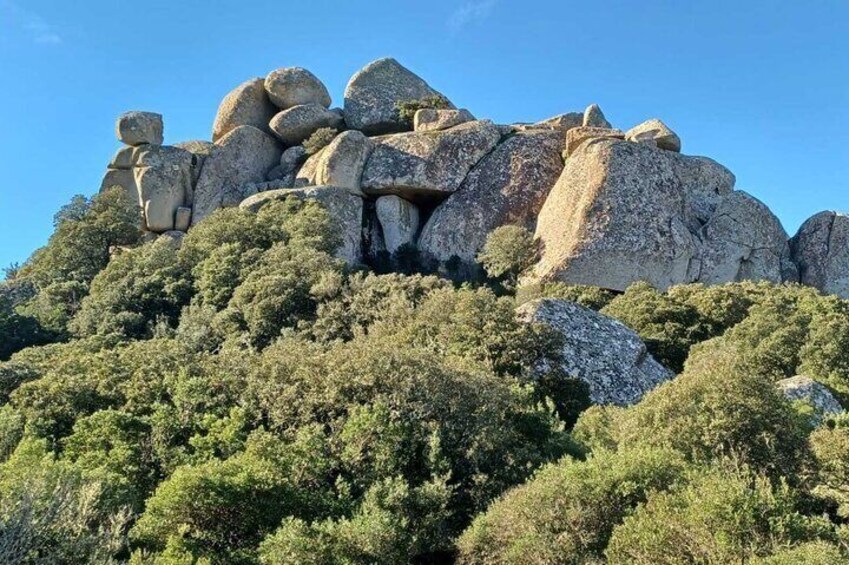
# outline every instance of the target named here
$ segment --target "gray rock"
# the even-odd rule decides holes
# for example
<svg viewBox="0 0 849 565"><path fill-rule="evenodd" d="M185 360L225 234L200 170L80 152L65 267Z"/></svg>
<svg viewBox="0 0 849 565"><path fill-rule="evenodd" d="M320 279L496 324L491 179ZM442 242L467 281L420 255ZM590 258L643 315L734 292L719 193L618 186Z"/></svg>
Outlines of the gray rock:
<svg viewBox="0 0 849 565"><path fill-rule="evenodd" d="M355 194L362 194L360 187L361 178L364 166L374 147L374 142L357 130L349 130L339 135L319 153L315 163L315 171L312 185L331 185L345 188Z"/></svg>
<svg viewBox="0 0 849 565"><path fill-rule="evenodd" d="M582 144L593 139L624 139L624 133L617 129L583 126L569 129L566 134L566 146L564 154L567 158L579 148Z"/></svg>
<svg viewBox="0 0 849 565"><path fill-rule="evenodd" d="M107 169L101 183L100 192L103 192L114 186L119 186L124 190L130 200L138 203L139 197L134 175L132 169Z"/></svg>
<svg viewBox="0 0 849 565"><path fill-rule="evenodd" d="M524 304L517 309L519 319L526 322L543 324L553 329L564 341L557 366L566 375L583 381L590 387L590 397L593 403L626 406L636 403L648 392L674 376L672 372L661 365L651 356L637 334L618 321L571 302L553 299L539 299ZM554 368L554 361L548 359L535 369L540 374L544 374Z"/></svg>
<svg viewBox="0 0 849 565"><path fill-rule="evenodd" d="M175 213L174 230L182 232L187 232L191 224L191 219L192 209L188 207L179 207Z"/></svg>
<svg viewBox="0 0 849 565"><path fill-rule="evenodd" d="M328 108L331 103L331 98L325 86L314 74L307 70L299 67L289 67L275 70L266 77L264 85L270 99L279 109L287 109L298 105L315 104Z"/></svg>
<svg viewBox="0 0 849 565"><path fill-rule="evenodd" d="M262 78L254 78L243 83L227 94L220 104L214 121L212 137L213 141L217 142L237 127L247 125L269 133L269 121L279 110L268 98Z"/></svg>
<svg viewBox="0 0 849 565"><path fill-rule="evenodd" d="M681 141L677 134L659 119L650 119L628 130L625 135L625 139L629 141L638 142L652 141L659 148L676 152L681 152Z"/></svg>
<svg viewBox="0 0 849 565"><path fill-rule="evenodd" d="M249 184L264 181L269 170L279 163L281 152L279 144L269 135L252 126L240 126L222 138L206 161L195 189L192 224L196 224L218 208L237 205L251 194Z"/></svg>
<svg viewBox="0 0 849 565"><path fill-rule="evenodd" d="M527 129L557 129L567 131L575 127L579 127L583 125L584 114L580 112L572 112L558 115L527 126Z"/></svg>
<svg viewBox="0 0 849 565"><path fill-rule="evenodd" d="M339 129L343 128L343 121L338 114L317 104L308 104L291 107L280 112L273 117L269 124L272 131L287 145L293 146L299 144L308 138L317 130L324 127Z"/></svg>
<svg viewBox="0 0 849 565"><path fill-rule="evenodd" d="M456 192L437 207L424 227L419 242L419 248L433 257L444 262L455 256L468 263L474 262L489 233L497 227L509 224L523 226L533 231L540 210L563 168L561 154L564 142L561 130L530 130L510 137L476 165Z"/></svg>
<svg viewBox="0 0 849 565"><path fill-rule="evenodd" d="M123 114L118 117L116 124L116 134L118 139L127 145L136 146L146 144L161 145L163 141L163 124L162 115L150 112L131 111Z"/></svg>
<svg viewBox="0 0 849 565"><path fill-rule="evenodd" d="M283 185L290 187L294 187L296 176L299 170L308 157L306 152L303 146L294 146L285 150L282 155L280 160L280 164L273 168L266 177L268 181L278 181Z"/></svg>
<svg viewBox="0 0 849 565"><path fill-rule="evenodd" d="M344 98L344 118L349 128L361 130L368 135L375 135L398 132L409 129L409 125L399 118L397 106L398 103L438 96L445 98L442 94L432 88L422 79L391 58L383 58L368 64L351 78L345 89Z"/></svg>
<svg viewBox="0 0 849 565"><path fill-rule="evenodd" d="M700 236L702 243L698 264L694 266L695 271L690 278L706 284L718 284L732 281L753 280L765 280L778 283L785 281L798 281L797 269L791 260L786 233L778 220L763 203L744 192L737 191L730 194L722 200L712 216L702 229Z"/></svg>
<svg viewBox="0 0 849 565"><path fill-rule="evenodd" d="M134 146L126 146L119 149L108 166L111 169L130 170L136 163L137 159L137 155L139 148Z"/></svg>
<svg viewBox="0 0 849 565"><path fill-rule="evenodd" d="M684 193L685 221L691 231L696 232L711 218L720 202L733 191L736 180L732 172L725 167L710 158L697 156L682 156L678 159L673 159L675 166L675 173Z"/></svg>
<svg viewBox="0 0 849 565"><path fill-rule="evenodd" d="M192 140L185 142L177 143L175 146L190 152L194 157L192 169L192 187L196 186L206 158L210 155L216 146L211 142L200 140ZM193 195L187 199L187 204L191 204L193 200Z"/></svg>
<svg viewBox="0 0 849 565"><path fill-rule="evenodd" d="M842 298L849 298L849 216L831 211L824 211L813 216L804 222L790 242L792 257L799 269L801 283L814 287L827 294L834 294Z"/></svg>
<svg viewBox="0 0 849 565"><path fill-rule="evenodd" d="M138 188L139 200L144 212L145 224L149 231L159 233L174 229L175 216L178 209L184 206L187 193L191 191L191 180L193 156L188 151L175 147L150 145L139 151L137 165L133 170L136 185Z"/></svg>
<svg viewBox="0 0 849 565"><path fill-rule="evenodd" d="M582 124L585 127L612 128L611 124L606 119L600 107L596 104L592 104L585 109Z"/></svg>
<svg viewBox="0 0 849 565"><path fill-rule="evenodd" d="M434 109L426 108L416 111L413 122L414 126L414 131L435 131L447 129L470 121L476 120L469 111L465 109L453 110L455 109Z"/></svg>
<svg viewBox="0 0 849 565"><path fill-rule="evenodd" d="M326 147L309 156L297 172L295 179L294 186L299 188L318 185L317 181L318 167L323 153Z"/></svg>
<svg viewBox="0 0 849 565"><path fill-rule="evenodd" d="M779 380L776 384L786 398L790 401L803 401L809 404L815 411L816 419L820 421L826 416L843 414L845 410L827 387L806 376L795 376L790 378Z"/></svg>
<svg viewBox="0 0 849 565"><path fill-rule="evenodd" d="M314 199L324 206L329 214L334 226L338 229L342 242L335 252L335 256L346 261L350 266L362 262L362 228L363 202L361 197L350 194L345 188L328 186L321 186L298 189L282 189L260 192L246 199L240 204L241 208L254 212L258 211L264 204L270 201L292 197L303 199Z"/></svg>
<svg viewBox="0 0 849 565"><path fill-rule="evenodd" d="M500 139L498 128L489 121L473 121L440 132L415 132L384 136L374 139L376 145L364 168L361 184L363 192L376 195L397 194L413 202L443 198L457 190L469 171L479 160L493 149Z"/></svg>
<svg viewBox="0 0 849 565"><path fill-rule="evenodd" d="M382 229L385 250L391 254L403 245L413 243L419 227L420 216L418 208L413 204L394 195L387 195L376 199L376 214Z"/></svg>

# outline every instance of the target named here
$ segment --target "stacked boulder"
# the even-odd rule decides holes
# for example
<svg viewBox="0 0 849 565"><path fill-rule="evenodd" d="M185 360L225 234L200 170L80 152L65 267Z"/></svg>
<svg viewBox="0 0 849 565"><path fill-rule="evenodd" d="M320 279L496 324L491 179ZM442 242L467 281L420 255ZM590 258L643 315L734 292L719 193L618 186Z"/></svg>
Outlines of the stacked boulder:
<svg viewBox="0 0 849 565"><path fill-rule="evenodd" d="M458 264L470 267L458 272L471 273L489 232L503 225L520 225L533 232L540 245L540 257L527 280L552 280L623 290L635 281L646 281L659 288L690 282L713 284L742 280L797 281L849 298L849 221L846 216L828 211L809 219L790 242L778 219L757 199L735 188L734 174L709 158L682 155L680 137L659 119L650 119L626 131L614 128L597 104L533 123L498 125L455 106L448 98L393 58L371 62L352 76L345 89L343 108L334 108L327 88L312 72L299 67L281 68L241 84L223 98L213 124L212 141L193 141L163 147L161 115L133 111L118 118L118 138L126 144L112 160L102 186L118 185L140 203L145 229L155 233L187 229L221 207L238 206L254 211L270 200L291 196L322 201L343 238L337 254L353 265L413 248L427 261L454 272Z"/></svg>

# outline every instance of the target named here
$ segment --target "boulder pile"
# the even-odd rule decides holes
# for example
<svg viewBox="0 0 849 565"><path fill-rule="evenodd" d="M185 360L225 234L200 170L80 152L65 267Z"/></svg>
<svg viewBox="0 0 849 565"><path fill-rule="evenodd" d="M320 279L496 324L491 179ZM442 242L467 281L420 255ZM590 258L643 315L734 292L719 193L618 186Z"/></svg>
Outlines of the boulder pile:
<svg viewBox="0 0 849 565"><path fill-rule="evenodd" d="M659 119L651 119L626 130L615 129L597 104L534 123L498 124L474 116L394 59L384 58L370 63L353 75L345 89L343 107L334 109L328 88L311 72L299 67L282 68L242 83L221 100L209 140L164 145L162 116L147 112L128 112L117 119L117 136L124 144L109 164L101 187L119 186L140 204L143 229L155 233L186 231L220 207L239 206L254 210L270 199L292 196L323 201L343 238L338 254L352 264L376 261L377 256L416 248L420 257L442 267L466 265L465 273L475 273L475 262L489 232L502 225L521 225L534 233L542 253L527 280L554 280L621 290L641 279L661 289L675 284L695 282L710 284L744 280L793 281L849 298L849 219L832 211L815 215L790 240L778 220L763 203L735 187L735 176L710 158L682 155L680 137Z"/></svg>

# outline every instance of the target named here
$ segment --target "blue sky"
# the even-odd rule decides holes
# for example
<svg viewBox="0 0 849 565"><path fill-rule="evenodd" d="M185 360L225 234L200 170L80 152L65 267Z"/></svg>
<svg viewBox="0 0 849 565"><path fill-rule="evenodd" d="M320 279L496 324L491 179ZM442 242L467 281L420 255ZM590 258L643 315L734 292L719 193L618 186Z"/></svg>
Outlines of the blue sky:
<svg viewBox="0 0 849 565"><path fill-rule="evenodd" d="M737 176L738 186L768 203L791 234L805 218L822 209L849 210L849 1L753 1L737 2L514 0L347 1L151 0L142 3L107 0L0 0L0 266L23 260L50 236L53 213L74 194L96 192L105 166L119 145L113 134L115 116L131 108L164 113L166 143L208 138L219 100L238 83L282 66L304 66L322 78L339 106L347 79L367 62L382 56L394 56L460 105L497 122L530 121L599 103L614 126L627 128L651 117L660 117L682 136L684 153L707 155L728 166Z"/></svg>

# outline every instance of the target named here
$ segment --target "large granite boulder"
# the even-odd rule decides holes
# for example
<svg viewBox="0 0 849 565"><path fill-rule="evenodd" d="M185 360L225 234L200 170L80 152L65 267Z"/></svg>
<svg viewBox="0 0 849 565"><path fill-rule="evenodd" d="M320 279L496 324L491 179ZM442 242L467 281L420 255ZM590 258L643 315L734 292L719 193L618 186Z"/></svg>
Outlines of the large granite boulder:
<svg viewBox="0 0 849 565"><path fill-rule="evenodd" d="M363 170L366 162L374 148L374 142L359 131L349 130L335 137L317 156L315 162L315 171L311 184L318 185L331 185L345 188L355 194L361 194L360 183Z"/></svg>
<svg viewBox="0 0 849 565"><path fill-rule="evenodd" d="M443 131L431 132L414 132L383 136L375 139L376 145L364 168L361 184L364 193L377 195L396 194L414 202L418 201L440 199L456 191L472 167L496 146L501 136L497 126L486 120L465 123Z"/></svg>
<svg viewBox="0 0 849 565"><path fill-rule="evenodd" d="M650 119L628 130L625 135L625 140L636 142L644 142L648 141L653 142L658 148L677 152L681 152L681 141L677 134L659 119Z"/></svg>
<svg viewBox="0 0 849 565"><path fill-rule="evenodd" d="M287 109L299 105L314 104L328 108L331 103L331 98L325 86L314 74L307 70L299 67L289 67L274 70L266 77L264 85L270 99L279 109Z"/></svg>
<svg viewBox="0 0 849 565"><path fill-rule="evenodd" d="M139 152L137 163L133 171L147 230L158 233L174 230L176 214L179 208L184 206L187 195L191 191L193 155L189 152L176 147L149 145Z"/></svg>
<svg viewBox="0 0 849 565"><path fill-rule="evenodd" d="M368 64L351 78L345 89L344 98L344 118L349 128L361 130L369 135L376 135L403 131L410 128L399 116L397 103L419 100L437 96L445 98L442 94L432 88L422 79L391 58L383 58Z"/></svg>
<svg viewBox="0 0 849 565"><path fill-rule="evenodd" d="M326 127L337 129L341 129L344 123L341 115L320 105L314 104L306 104L292 107L278 113L271 119L269 126L276 136L287 145L294 146L299 144L308 138L318 129Z"/></svg>
<svg viewBox="0 0 849 565"><path fill-rule="evenodd" d="M214 121L212 137L213 142L217 142L234 129L240 126L251 126L265 132L269 132L269 122L279 110L270 100L265 89L265 81L261 78L254 78L243 83L227 94L220 104Z"/></svg>
<svg viewBox="0 0 849 565"><path fill-rule="evenodd" d="M583 116L582 125L585 127L610 128L612 127L605 117L600 107L596 104L592 104L586 108Z"/></svg>
<svg viewBox="0 0 849 565"><path fill-rule="evenodd" d="M125 144L132 146L137 146L145 144L161 145L163 141L163 122L162 115L150 112L131 111L123 114L118 117L116 124L116 134L118 139Z"/></svg>
<svg viewBox="0 0 849 565"><path fill-rule="evenodd" d="M269 135L252 126L239 126L222 138L206 160L195 189L192 224L196 224L218 208L237 205L253 193L249 193L251 183L263 182L269 170L279 163L282 151L276 140Z"/></svg>
<svg viewBox="0 0 849 565"><path fill-rule="evenodd" d="M124 192L129 200L134 202L138 202L139 198L137 186L136 186L134 174L132 169L118 169L108 168L101 182L100 192L103 192L113 187L120 187Z"/></svg>
<svg viewBox="0 0 849 565"><path fill-rule="evenodd" d="M416 111L413 121L414 131L437 131L447 129L476 119L472 115L467 109L440 109L424 108Z"/></svg>
<svg viewBox="0 0 849 565"><path fill-rule="evenodd" d="M712 216L702 229L700 236L702 243L698 261L693 264L695 270L690 274L696 281L708 284L719 284L727 282L747 280L764 280L779 283L783 281L799 281L795 264L791 261L787 235L780 222L763 203L742 191L736 191L723 198Z"/></svg>
<svg viewBox="0 0 849 565"><path fill-rule="evenodd" d="M191 206L194 199L193 189L197 184L202 169L206 159L212 152L216 145L210 142L202 140L193 140L185 142L178 143L174 146L190 152L194 156L192 167L192 186L191 191L186 198L186 204Z"/></svg>
<svg viewBox="0 0 849 565"><path fill-rule="evenodd" d="M544 374L557 366L566 376L584 381L589 387L591 401L598 404L611 404L625 406L636 403L648 392L674 376L673 372L662 366L647 351L646 347L637 334L618 321L572 302L553 299L539 299L524 304L517 309L517 315L522 321L542 324L552 329L562 338L563 342L558 361L548 360L535 368L538 373Z"/></svg>
<svg viewBox="0 0 849 565"><path fill-rule="evenodd" d="M831 211L824 211L813 216L804 222L790 242L792 257L799 268L800 282L816 288L825 293L838 295L843 298L849 298L849 216Z"/></svg>
<svg viewBox="0 0 849 565"><path fill-rule="evenodd" d="M395 195L388 195L377 198L375 205L377 218L382 229L384 246L385 250L391 254L405 244L412 244L418 231L420 220L420 214L418 208L413 204Z"/></svg>
<svg viewBox="0 0 849 565"><path fill-rule="evenodd" d="M247 210L257 212L266 202L294 197L300 199L313 199L319 202L327 211L342 240L335 253L337 257L343 259L350 265L354 265L362 261L362 231L363 201L361 197L352 194L343 188L330 186L319 186L296 189L285 189L269 190L252 195L241 202L240 207Z"/></svg>
<svg viewBox="0 0 849 565"><path fill-rule="evenodd" d="M563 133L557 130L531 130L509 137L474 167L457 191L437 207L424 227L419 242L420 250L441 261L447 261L454 255L468 263L473 262L490 232L500 226L510 224L523 226L533 231L538 214L563 168L562 156Z"/></svg>
<svg viewBox="0 0 849 565"><path fill-rule="evenodd" d="M734 176L715 162L702 158L685 156L648 145L608 139L597 139L583 144L568 159L561 175L540 212L536 230L543 256L534 269L538 278L623 290L635 281L645 281L662 290L676 284L702 281L727 282L741 278L777 280L793 280L792 265L787 260L788 255L779 241L781 232L773 217L748 195L732 192ZM717 252L733 252L734 274L720 264ZM743 224L734 229L732 217ZM757 250L764 243L770 250ZM772 264L767 260L774 256L778 258Z"/></svg>
<svg viewBox="0 0 849 565"><path fill-rule="evenodd" d="M844 409L827 387L808 377L800 375L778 381L776 385L790 402L799 401L807 402L814 410L816 419L821 420L826 417L844 413Z"/></svg>

